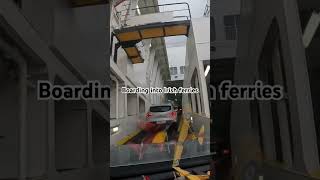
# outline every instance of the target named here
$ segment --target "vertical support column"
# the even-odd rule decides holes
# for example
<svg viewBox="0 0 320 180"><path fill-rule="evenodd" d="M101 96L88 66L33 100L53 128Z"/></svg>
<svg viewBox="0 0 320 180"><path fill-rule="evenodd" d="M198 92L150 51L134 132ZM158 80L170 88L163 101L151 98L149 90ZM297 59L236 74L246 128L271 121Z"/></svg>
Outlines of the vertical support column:
<svg viewBox="0 0 320 180"><path fill-rule="evenodd" d="M209 99L208 94L205 74L204 73L204 68L203 61L199 61L199 72L200 76L198 78L199 84L198 82L199 89L201 93L200 96L202 97L201 100L202 100L201 103L203 106L202 112L207 116L205 117L210 117Z"/></svg>
<svg viewBox="0 0 320 180"><path fill-rule="evenodd" d="M319 162L314 159L319 159L318 148L315 140L317 139L313 114L312 99L310 93L310 84L308 78L307 66L306 61L306 57L303 44L302 35L299 17L299 9L296 1L284 0L282 5L284 9L284 13L283 15L287 24L284 28L290 27L285 37L282 38L288 40L287 48L290 52L283 52L289 54L290 63L289 67L293 73L291 75L292 82L288 83L288 89L294 90L290 98L295 102L294 106L291 110L293 119L293 129L296 130L294 133L296 137L294 139L296 144L295 149L294 166L298 169L305 169L309 173L320 168Z"/></svg>

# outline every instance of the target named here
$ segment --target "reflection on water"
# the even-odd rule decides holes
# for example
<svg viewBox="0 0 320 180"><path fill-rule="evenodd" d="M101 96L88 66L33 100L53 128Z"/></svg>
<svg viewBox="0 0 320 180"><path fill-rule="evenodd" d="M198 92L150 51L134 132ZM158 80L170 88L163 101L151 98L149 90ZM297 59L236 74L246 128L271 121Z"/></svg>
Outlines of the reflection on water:
<svg viewBox="0 0 320 180"><path fill-rule="evenodd" d="M175 143L169 143L162 144L130 144L118 146L111 146L110 149L111 153L110 162L110 167L124 166L142 164L152 163L157 162L170 161L174 158ZM201 146L197 140L193 141L188 141L184 142L184 146L183 153L181 159L191 158L196 157L210 155L210 144L205 142Z"/></svg>

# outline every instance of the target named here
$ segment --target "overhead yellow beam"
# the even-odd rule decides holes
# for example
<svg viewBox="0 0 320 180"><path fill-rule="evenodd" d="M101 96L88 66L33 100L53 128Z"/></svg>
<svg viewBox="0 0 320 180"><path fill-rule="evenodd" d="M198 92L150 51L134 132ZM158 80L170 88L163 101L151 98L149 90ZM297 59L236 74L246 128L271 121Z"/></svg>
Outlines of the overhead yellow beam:
<svg viewBox="0 0 320 180"><path fill-rule="evenodd" d="M124 48L124 49L127 53L129 57L135 57L139 56L139 52L137 48L135 47L131 47L127 48Z"/></svg>
<svg viewBox="0 0 320 180"><path fill-rule="evenodd" d="M132 63L135 64L139 63L143 63L144 61L140 54L140 53L136 47L136 43L137 43L144 39L156 38L169 36L188 35L188 30L190 25L190 21L181 21L177 22L172 22L153 24L136 26L123 28L118 29L114 30L114 34L118 40L121 46L123 47ZM85 3L85 0L78 0L80 1L84 1Z"/></svg>
<svg viewBox="0 0 320 180"><path fill-rule="evenodd" d="M164 33L163 28L149 28L151 29L147 29L141 30L141 34L143 39L154 38L159 37L163 37L164 35Z"/></svg>
<svg viewBox="0 0 320 180"><path fill-rule="evenodd" d="M134 47L130 47L124 48L124 49L127 54L128 58L131 60L132 64L143 63L144 61L140 54L140 53L136 46L132 46Z"/></svg>
<svg viewBox="0 0 320 180"><path fill-rule="evenodd" d="M188 31L188 26L184 25L178 25L176 26L171 26L165 27L165 30L166 36L170 36L183 35L187 35Z"/></svg>
<svg viewBox="0 0 320 180"><path fill-rule="evenodd" d="M171 36L188 35L189 24L170 25L166 25L166 23L162 23L157 26L153 27L149 27L145 26L146 27L134 27L126 28L118 30L115 30L115 33L118 40L123 43L124 42L137 41L145 39L155 38L162 37Z"/></svg>
<svg viewBox="0 0 320 180"><path fill-rule="evenodd" d="M142 63L144 62L142 58L140 57L133 57L135 58L131 58L131 60L133 64Z"/></svg>
<svg viewBox="0 0 320 180"><path fill-rule="evenodd" d="M116 35L119 41L122 42L130 41L139 40L141 39L139 32L140 31L134 31L130 32L124 32Z"/></svg>

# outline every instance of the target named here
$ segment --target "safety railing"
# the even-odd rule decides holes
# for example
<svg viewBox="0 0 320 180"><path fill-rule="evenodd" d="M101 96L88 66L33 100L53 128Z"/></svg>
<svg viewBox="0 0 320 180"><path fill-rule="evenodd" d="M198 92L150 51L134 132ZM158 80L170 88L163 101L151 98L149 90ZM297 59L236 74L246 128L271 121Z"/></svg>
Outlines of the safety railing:
<svg viewBox="0 0 320 180"><path fill-rule="evenodd" d="M110 149L112 156L110 156L110 166L113 167L126 166L142 164L155 163L159 162L172 161L174 157L175 148L176 144L175 142L169 142L162 144L130 144L118 146L111 146ZM184 144L184 148L183 153L181 159L194 158L204 156L213 155L210 151L210 142L208 141L201 145L197 140L193 141L186 141Z"/></svg>
<svg viewBox="0 0 320 180"><path fill-rule="evenodd" d="M206 5L204 13L204 16L207 16L205 17L210 16L210 6L208 5Z"/></svg>
<svg viewBox="0 0 320 180"><path fill-rule="evenodd" d="M161 13L163 14L168 13L172 13L173 15L173 21L184 20L190 20L191 18L191 13L189 4L185 2L180 2L182 3L173 3L150 6L139 7L130 9L129 7L120 11L117 12L117 13L119 17L122 21L122 27L124 27L128 26L128 21L139 16L141 16L149 14L156 14ZM179 6L181 7L176 7Z"/></svg>

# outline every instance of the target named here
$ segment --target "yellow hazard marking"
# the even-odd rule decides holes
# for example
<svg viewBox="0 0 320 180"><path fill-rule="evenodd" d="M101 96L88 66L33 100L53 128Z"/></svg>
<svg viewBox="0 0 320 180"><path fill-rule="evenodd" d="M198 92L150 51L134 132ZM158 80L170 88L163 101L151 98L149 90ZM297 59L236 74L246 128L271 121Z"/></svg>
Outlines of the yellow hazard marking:
<svg viewBox="0 0 320 180"><path fill-rule="evenodd" d="M178 128L178 132L180 132L182 127L183 122L183 118L181 117L179 118L182 120L179 121Z"/></svg>
<svg viewBox="0 0 320 180"><path fill-rule="evenodd" d="M193 140L192 141L197 139L197 137L194 133L190 133L190 135L189 133L187 139L189 140Z"/></svg>
<svg viewBox="0 0 320 180"><path fill-rule="evenodd" d="M182 118L182 123L181 128L179 134L178 141L175 147L175 149L173 161L173 167L178 166L179 162L180 161L183 150L183 144L186 139L188 135L189 125L189 121L184 118Z"/></svg>
<svg viewBox="0 0 320 180"><path fill-rule="evenodd" d="M182 121L183 121L182 124L178 139L178 142L184 142L188 135L189 125L189 121L183 118Z"/></svg>
<svg viewBox="0 0 320 180"><path fill-rule="evenodd" d="M202 145L204 141L204 131L205 129L203 124L199 131L198 137L198 141L200 145Z"/></svg>
<svg viewBox="0 0 320 180"><path fill-rule="evenodd" d="M153 144L161 144L165 142L167 135L166 131L161 131L159 132L155 135L155 136L152 141Z"/></svg>
<svg viewBox="0 0 320 180"><path fill-rule="evenodd" d="M176 144L175 148L174 155L173 167L175 167L179 165L179 161L181 157L183 150L183 144Z"/></svg>
<svg viewBox="0 0 320 180"><path fill-rule="evenodd" d="M123 145L129 141L131 139L142 131L141 129L139 130L138 130L134 132L133 133L126 136L116 143L118 146Z"/></svg>
<svg viewBox="0 0 320 180"><path fill-rule="evenodd" d="M185 177L186 176L190 174L191 173L187 171L182 169L179 167L173 167L173 169L175 169L179 176Z"/></svg>

